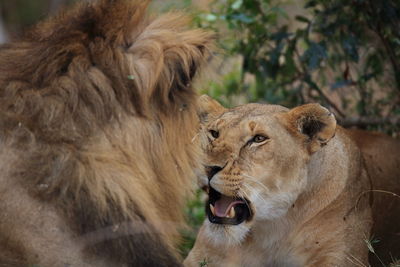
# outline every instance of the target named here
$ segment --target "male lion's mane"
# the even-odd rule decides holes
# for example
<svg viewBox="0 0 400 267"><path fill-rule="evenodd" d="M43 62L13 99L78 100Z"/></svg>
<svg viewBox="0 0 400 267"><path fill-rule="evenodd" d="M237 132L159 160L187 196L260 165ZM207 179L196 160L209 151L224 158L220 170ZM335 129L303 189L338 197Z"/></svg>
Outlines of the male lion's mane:
<svg viewBox="0 0 400 267"><path fill-rule="evenodd" d="M186 30L187 18L178 14L167 14L152 20L145 15L148 1L132 0L103 0L93 4L80 4L71 10L37 25L20 40L0 46L0 176L0 193L10 181L25 189L30 197L53 206L85 244L85 249L89 254L136 266L157 264L173 265L177 263L173 248L176 243L178 226L182 224L182 207L190 187L193 170L198 161L198 151L191 141L197 130L197 116L195 110L196 94L192 87L192 80L199 68L209 58L213 35L201 30ZM19 231L4 218L0 219L0 262L14 253L31 264L31 258L25 246L10 234ZM10 201L0 196L0 202ZM0 204L0 213L4 207Z"/></svg>

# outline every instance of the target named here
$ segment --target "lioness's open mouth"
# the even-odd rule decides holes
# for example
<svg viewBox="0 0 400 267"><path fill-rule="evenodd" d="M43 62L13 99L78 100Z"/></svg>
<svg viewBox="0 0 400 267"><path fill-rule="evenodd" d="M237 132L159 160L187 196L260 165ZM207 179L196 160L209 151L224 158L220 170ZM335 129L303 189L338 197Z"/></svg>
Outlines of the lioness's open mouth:
<svg viewBox="0 0 400 267"><path fill-rule="evenodd" d="M210 187L208 191L209 195L209 199L206 203L206 211L208 218L211 223L220 224L238 225L244 221L251 219L252 212L249 206L250 202L246 199L240 198L236 198L223 195L211 187Z"/></svg>

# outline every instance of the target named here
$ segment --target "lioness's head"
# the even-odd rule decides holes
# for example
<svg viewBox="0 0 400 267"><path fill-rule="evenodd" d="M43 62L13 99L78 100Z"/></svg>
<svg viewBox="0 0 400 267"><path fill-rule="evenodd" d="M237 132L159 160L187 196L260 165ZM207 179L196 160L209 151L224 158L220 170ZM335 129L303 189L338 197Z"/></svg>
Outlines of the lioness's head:
<svg viewBox="0 0 400 267"><path fill-rule="evenodd" d="M207 190L209 198L206 204L206 211L208 218L206 225L206 231L211 238L216 237L222 242L238 243L243 239L254 221L273 220L284 215L299 196L305 190L307 183L307 164L311 155L320 149L335 135L336 121L332 113L318 104L307 104L290 110L282 106L259 104L249 104L230 109L223 108L219 103L207 96L202 96L199 101L200 105L199 114L202 120L201 136L202 140L202 147L205 153L205 174L200 176L199 180L200 186Z"/></svg>

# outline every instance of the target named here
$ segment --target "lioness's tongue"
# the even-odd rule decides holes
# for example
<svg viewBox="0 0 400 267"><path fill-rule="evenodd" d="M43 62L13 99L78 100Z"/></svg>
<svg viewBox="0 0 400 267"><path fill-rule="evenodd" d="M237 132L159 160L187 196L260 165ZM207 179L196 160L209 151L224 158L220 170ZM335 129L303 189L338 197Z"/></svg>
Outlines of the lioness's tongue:
<svg viewBox="0 0 400 267"><path fill-rule="evenodd" d="M231 208L238 204L244 204L244 202L240 200L236 200L233 198L226 196L222 195L220 199L216 201L214 205L215 211L215 215L219 217L226 217L228 214Z"/></svg>

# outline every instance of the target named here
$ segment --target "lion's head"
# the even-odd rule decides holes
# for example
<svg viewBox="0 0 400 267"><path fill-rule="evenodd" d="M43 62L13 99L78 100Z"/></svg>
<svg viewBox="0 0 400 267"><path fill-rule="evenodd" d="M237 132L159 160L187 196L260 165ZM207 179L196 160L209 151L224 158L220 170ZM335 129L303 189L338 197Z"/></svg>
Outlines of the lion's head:
<svg viewBox="0 0 400 267"><path fill-rule="evenodd" d="M196 108L197 95L194 85L197 74L212 56L214 34L203 30L189 28L190 19L180 13L170 13L154 17L147 14L148 0L99 0L88 3L82 1L64 13L39 23L21 39L0 47L0 193L0 213L9 215L0 217L0 262L14 249L10 244L18 248L18 255L12 258L23 258L29 265L52 266L84 266L82 259L86 257L112 261L108 266L128 265L143 266L178 265L175 246L179 238L178 229L184 222L183 208L192 186L193 171L198 164L199 147L191 141L199 129ZM63 227L57 228L49 213L59 220ZM91 266L102 266L97 261Z"/></svg>
<svg viewBox="0 0 400 267"><path fill-rule="evenodd" d="M336 121L332 113L318 104L308 104L290 110L281 106L274 105L254 104L243 105L232 109L226 109L207 96L202 96L200 100L200 116L203 121L201 134L202 146L205 153L205 174L199 178L200 186L208 190L209 198L206 204L207 219L205 232L214 241L234 244L240 242L246 235L254 221L272 220L283 216L302 192L306 190L308 169L307 164L312 154L316 152L334 136L336 128Z"/></svg>

